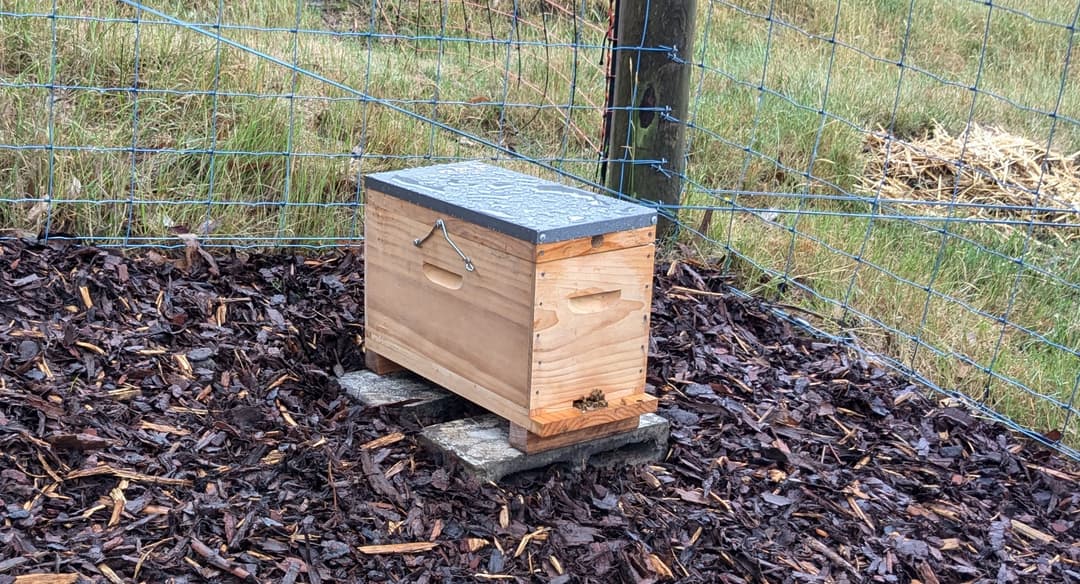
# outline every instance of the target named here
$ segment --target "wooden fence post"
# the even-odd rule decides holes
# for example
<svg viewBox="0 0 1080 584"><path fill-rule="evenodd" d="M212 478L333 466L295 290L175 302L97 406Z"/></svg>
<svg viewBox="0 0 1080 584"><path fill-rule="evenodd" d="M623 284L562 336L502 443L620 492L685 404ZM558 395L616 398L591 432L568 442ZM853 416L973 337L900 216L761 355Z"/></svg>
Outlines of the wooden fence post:
<svg viewBox="0 0 1080 584"><path fill-rule="evenodd" d="M698 0L617 0L616 48L612 52L615 73L614 88L609 98L610 120L607 129L606 157L612 161L605 164L604 180L607 187L632 197L668 205L678 205L685 166L686 139L685 124L690 98L691 62ZM658 238L671 235L673 224L662 215L658 227ZM658 168L651 164L632 164L632 161L666 161ZM664 118L667 113L676 121Z"/></svg>

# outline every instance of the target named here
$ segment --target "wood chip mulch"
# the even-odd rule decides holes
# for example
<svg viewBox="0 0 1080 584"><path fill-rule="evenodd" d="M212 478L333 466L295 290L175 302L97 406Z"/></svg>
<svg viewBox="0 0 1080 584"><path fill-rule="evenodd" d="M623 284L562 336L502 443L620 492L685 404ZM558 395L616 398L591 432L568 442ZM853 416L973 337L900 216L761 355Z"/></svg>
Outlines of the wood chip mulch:
<svg viewBox="0 0 1080 584"><path fill-rule="evenodd" d="M649 380L673 429L669 454L657 465L576 473L551 468L511 478L498 485L480 484L435 462L415 442L416 429L387 412L361 409L342 392L334 378L362 366L363 258L347 251L307 256L199 250L118 252L63 242L0 241L0 584L49 584L83 582L662 582L1080 582L1080 473L1076 464L915 387L834 344L813 338L772 315L760 302L730 295L718 274L686 262L658 266Z"/></svg>

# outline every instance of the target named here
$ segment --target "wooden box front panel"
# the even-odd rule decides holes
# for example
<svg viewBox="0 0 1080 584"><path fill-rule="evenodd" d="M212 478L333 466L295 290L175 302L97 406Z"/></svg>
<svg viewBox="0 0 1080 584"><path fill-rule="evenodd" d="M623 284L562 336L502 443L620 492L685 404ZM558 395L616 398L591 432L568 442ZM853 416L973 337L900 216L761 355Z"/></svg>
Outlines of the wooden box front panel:
<svg viewBox="0 0 1080 584"><path fill-rule="evenodd" d="M530 260L535 246L493 231L437 213L429 209L369 190L365 206L366 320L366 346L385 357L445 387L515 423L527 426L529 419L530 338L533 321L534 265ZM473 262L476 271L467 272L463 261L438 230L420 248L413 244L414 239L425 236L440 217L445 223L451 238Z"/></svg>
<svg viewBox="0 0 1080 584"><path fill-rule="evenodd" d="M609 402L644 392L646 362L648 345L654 246L647 245L568 258L539 265L535 285L536 302L533 337L530 409L535 417L546 410L564 408L595 390L603 391Z"/></svg>

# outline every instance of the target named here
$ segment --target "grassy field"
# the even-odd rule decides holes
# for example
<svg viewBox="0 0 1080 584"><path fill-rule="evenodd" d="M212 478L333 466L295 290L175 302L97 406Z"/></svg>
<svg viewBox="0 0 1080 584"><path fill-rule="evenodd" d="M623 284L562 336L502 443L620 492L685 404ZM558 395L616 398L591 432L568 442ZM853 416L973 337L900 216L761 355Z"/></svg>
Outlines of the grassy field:
<svg viewBox="0 0 1080 584"><path fill-rule="evenodd" d="M291 0L224 3L224 36L388 102L410 115L312 79L174 25L130 22L136 11L117 2L58 0L58 14L93 18L0 17L0 145L56 145L61 149L0 149L0 227L36 232L43 228L137 242L161 239L179 227L227 240L234 238L337 241L360 235L358 173L496 153L477 141L489 141L595 181L604 87L602 42L608 3L518 1L521 19L511 28L510 0L440 2L386 1L372 14L368 2L297 3ZM1038 430L1062 430L1071 444L1080 444L1080 419L1063 428L1065 412L981 371L992 364L994 372L1067 402L1080 375L1080 358L1031 334L1073 350L1080 348L1079 247L1040 232L1035 242L992 226L953 222L944 236L935 222L843 216L874 211L867 203L759 195L754 193L872 194L865 186L865 128L914 139L938 123L956 135L970 118L1045 144L1053 120L1031 109L1052 110L1058 99L1069 31L1035 19L1069 24L1074 8L1055 0L1013 2L1036 18L1017 15L999 1L988 22L984 3L918 0L908 23L909 0L841 1L815 0L700 1L698 39L690 153L687 204L717 207L700 248L730 262L743 288L816 313L825 326L852 332L866 345L894 356L941 384L988 398L989 405ZM1072 66L1060 106L1052 149L1069 154L1080 150L1080 67ZM217 1L150 2L150 6L211 27L217 17ZM49 13L53 1L0 0L0 12ZM375 28L383 37L321 34ZM702 226L701 211L686 211L687 224ZM585 18L569 19L560 7L570 5ZM459 132L441 130L421 118L431 117ZM784 284L779 272L818 295ZM857 311L878 319L884 328L856 317ZM920 348L911 335L944 353ZM969 91L978 75L980 94ZM52 188L52 204L40 201Z"/></svg>
<svg viewBox="0 0 1080 584"><path fill-rule="evenodd" d="M999 9L988 20L985 4L970 2L916 2L908 29L909 0L840 3L820 1L776 1L773 14L802 30L776 24L715 3L701 15L711 27L703 61L722 74L706 72L701 78L697 125L734 144L730 146L702 131L694 135L689 174L702 186L746 192L836 194L836 186L849 193L873 195L865 186L865 129L889 129L903 139L919 137L937 123L955 136L964 130L969 116L979 124L997 126L1046 146L1052 119L1029 109L1052 111L1060 95L1068 31ZM853 332L866 345L902 360L938 383L983 398L993 408L1040 430L1061 429L1072 444L1080 443L1075 415L1064 431L1065 412L982 370L986 368L1046 395L1068 402L1080 375L1080 359L1030 333L1076 351L1080 346L1080 247L1039 230L1029 246L1023 228L1009 232L994 226L952 223L942 235L942 223L789 213L872 212L871 204L749 195L726 197L729 205L779 211L771 224L753 213L715 214L708 235L739 253L730 259L745 289L814 311L833 327ZM1046 0L1013 3L1037 18L1069 24L1076 6ZM1075 120L1080 116L1080 68L1072 66L1058 112ZM1067 154L1080 151L1080 126L1058 120L1051 149ZM684 203L716 205L721 201L703 189L691 189ZM769 1L735 2L749 12L768 13ZM835 19L840 48L806 34L830 38ZM816 295L785 284L776 271L814 291ZM759 95L758 82L783 96ZM926 214L928 209L892 209L893 213ZM882 326L854 317L853 311L878 319ZM696 214L686 213L683 220L698 227ZM909 70L895 66L903 51ZM803 171L831 184L804 180ZM836 116L822 122L819 107ZM978 87L992 95L969 91L978 76ZM761 154L747 157L744 144ZM924 341L944 354L919 346ZM1001 314L1017 326L1001 324ZM1023 255L1024 268L1012 260ZM922 198L917 189L906 198Z"/></svg>

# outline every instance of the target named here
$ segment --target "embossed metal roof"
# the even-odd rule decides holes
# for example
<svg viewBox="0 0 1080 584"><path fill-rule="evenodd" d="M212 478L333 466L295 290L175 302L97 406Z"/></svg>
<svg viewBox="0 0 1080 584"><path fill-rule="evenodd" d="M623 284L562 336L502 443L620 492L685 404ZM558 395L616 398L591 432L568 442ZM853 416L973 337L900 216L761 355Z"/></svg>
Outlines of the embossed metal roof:
<svg viewBox="0 0 1080 584"><path fill-rule="evenodd" d="M645 227L656 223L656 211L646 206L598 194L476 161L469 161L369 174L365 176L365 186L395 197L534 243L547 243Z"/></svg>

